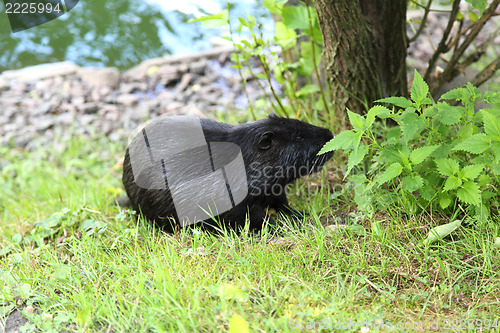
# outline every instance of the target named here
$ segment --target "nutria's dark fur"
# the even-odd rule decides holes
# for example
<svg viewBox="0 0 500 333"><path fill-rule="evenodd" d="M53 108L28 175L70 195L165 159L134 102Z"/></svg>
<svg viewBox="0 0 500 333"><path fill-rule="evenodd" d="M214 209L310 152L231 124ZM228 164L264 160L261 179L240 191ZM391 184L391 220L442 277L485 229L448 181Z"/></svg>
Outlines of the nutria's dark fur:
<svg viewBox="0 0 500 333"><path fill-rule="evenodd" d="M232 125L221 123L208 119L199 119L207 142L231 142L237 144L241 150L246 171L248 186L248 193L244 200L228 211L217 216L216 220L221 221L222 225L236 229L244 226L247 216L250 223L250 229L260 230L267 216L267 208L273 208L277 211L299 218L305 214L290 207L286 198L285 187L294 180L304 175L319 171L326 161L331 157L332 153L316 156L324 144L333 138L333 134L327 129L311 125L298 120L283 118L272 115L270 117L253 122L240 125ZM127 193L135 210L140 211L148 219L167 231L172 231L179 222L169 190L156 190L140 188L135 182L130 161L129 149L127 149L124 162L122 179ZM214 224L213 220L203 221L204 226ZM176 221L173 226L168 217L173 217ZM275 222L270 218L269 223L274 226Z"/></svg>

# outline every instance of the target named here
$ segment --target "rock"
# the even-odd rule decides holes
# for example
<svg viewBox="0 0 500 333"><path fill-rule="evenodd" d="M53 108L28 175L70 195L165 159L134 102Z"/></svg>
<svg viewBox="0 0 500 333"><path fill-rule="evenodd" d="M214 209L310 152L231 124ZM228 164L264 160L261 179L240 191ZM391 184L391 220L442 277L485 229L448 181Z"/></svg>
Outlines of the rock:
<svg viewBox="0 0 500 333"><path fill-rule="evenodd" d="M19 134L14 137L14 142L15 146L24 148L25 147L31 142L34 136L34 133L32 132L24 132L23 130L23 132Z"/></svg>
<svg viewBox="0 0 500 333"><path fill-rule="evenodd" d="M85 103L80 106L79 108L83 113L88 114L92 114L97 112L98 108L98 104L94 102L88 102L90 103Z"/></svg>
<svg viewBox="0 0 500 333"><path fill-rule="evenodd" d="M73 122L74 124L74 118L75 118L73 114L69 112L58 114L55 120L56 123L63 125L71 125Z"/></svg>
<svg viewBox="0 0 500 333"><path fill-rule="evenodd" d="M175 89L175 94L179 94L180 92L184 91L191 82L193 76L192 75L192 74L187 73L183 75L181 80L180 82Z"/></svg>
<svg viewBox="0 0 500 333"><path fill-rule="evenodd" d="M85 126L90 124L91 123L96 119L95 115L86 114L79 116L79 121L81 125Z"/></svg>
<svg viewBox="0 0 500 333"><path fill-rule="evenodd" d="M113 129L113 123L109 121L103 121L103 122L96 124L100 126L103 134L105 135L109 135Z"/></svg>
<svg viewBox="0 0 500 333"><path fill-rule="evenodd" d="M2 109L5 105L11 105L15 106L20 105L22 101L20 98L16 97L1 97L0 100L0 105L2 105Z"/></svg>
<svg viewBox="0 0 500 333"><path fill-rule="evenodd" d="M53 126L55 121L54 117L48 116L49 117L44 117L41 119L37 119L36 122L33 123L34 129L37 131L44 131L49 128Z"/></svg>
<svg viewBox="0 0 500 333"><path fill-rule="evenodd" d="M80 95L78 95L71 100L72 104L78 108L81 108L82 105L85 104L85 97Z"/></svg>
<svg viewBox="0 0 500 333"><path fill-rule="evenodd" d="M57 76L65 76L76 73L80 67L71 62L65 61L67 62L61 62L45 64L27 67L22 69L16 70L12 70L4 71L0 76L0 81L11 80L22 82L34 82L40 80Z"/></svg>
<svg viewBox="0 0 500 333"><path fill-rule="evenodd" d="M8 123L3 126L3 128L6 133L13 132L18 129L18 125L13 123Z"/></svg>
<svg viewBox="0 0 500 333"><path fill-rule="evenodd" d="M151 67L157 66L179 64L184 64L192 62L196 59L203 58L215 58L219 57L222 53L229 53L234 50L232 46L220 47L187 55L181 55L169 56L158 58L150 59L143 62L139 65L131 69L124 73L126 80L138 80L142 79L147 76L146 74Z"/></svg>
<svg viewBox="0 0 500 333"><path fill-rule="evenodd" d="M0 92L4 91L5 90L9 89L10 85L10 83L8 79L2 78L0 75Z"/></svg>
<svg viewBox="0 0 500 333"><path fill-rule="evenodd" d="M84 68L80 69L78 73L83 82L90 86L94 88L104 87L117 88L119 84L120 78L120 72L117 68L113 67L107 68Z"/></svg>
<svg viewBox="0 0 500 333"><path fill-rule="evenodd" d="M161 109L165 110L164 111L160 113L171 113L181 108L185 105L184 103L176 102L172 102L167 105L162 107Z"/></svg>
<svg viewBox="0 0 500 333"><path fill-rule="evenodd" d="M189 64L189 71L192 73L200 75L204 74L205 70L205 69L207 66L207 60L203 58L198 61L194 62Z"/></svg>
<svg viewBox="0 0 500 333"><path fill-rule="evenodd" d="M137 103L139 99L138 98L136 95L132 94L121 94L123 95L119 95L116 100L117 103L120 104L127 106L131 106Z"/></svg>
<svg viewBox="0 0 500 333"><path fill-rule="evenodd" d="M56 109L57 105L54 105L54 103L50 101L46 102L43 102L36 107L36 109L30 114L35 117L40 115L44 115L53 111Z"/></svg>
<svg viewBox="0 0 500 333"><path fill-rule="evenodd" d="M132 114L133 118L137 119L138 120L144 120L148 118L149 116L149 109L147 105L146 104L142 104L137 107L133 109Z"/></svg>
<svg viewBox="0 0 500 333"><path fill-rule="evenodd" d="M126 94L128 94L136 92L145 92L148 88L147 84L143 82L135 82L133 83L127 83L120 85L120 92Z"/></svg>
<svg viewBox="0 0 500 333"><path fill-rule="evenodd" d="M178 113L177 114L190 116L195 117L205 117L205 116L202 111L198 108L196 104L192 103L189 104L177 110Z"/></svg>

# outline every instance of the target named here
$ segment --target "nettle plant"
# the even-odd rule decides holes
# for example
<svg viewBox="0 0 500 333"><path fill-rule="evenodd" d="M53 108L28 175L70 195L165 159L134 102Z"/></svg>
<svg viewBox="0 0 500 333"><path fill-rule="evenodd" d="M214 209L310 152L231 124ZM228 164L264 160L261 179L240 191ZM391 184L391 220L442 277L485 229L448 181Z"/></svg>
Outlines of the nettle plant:
<svg viewBox="0 0 500 333"><path fill-rule="evenodd" d="M320 153L341 149L348 153L348 161L346 173L355 191L355 200L359 208L371 213L376 209L386 209L389 205L400 206L409 213L425 210L442 210L457 214L461 211L484 220L494 211L498 212L500 185L500 109L482 109L476 112L474 107L479 103L500 103L500 93L488 92L483 94L469 82L465 87L452 90L442 95L438 102L434 102L429 96L428 86L416 70L410 94L411 100L403 97L388 97L375 102L394 105L392 110L380 104L373 107L364 116L348 111L349 120L353 128L339 133L333 140L326 144ZM390 128L385 126L384 134L377 128L391 118L397 125ZM351 174L354 169L365 171ZM376 118L383 119L377 123Z"/></svg>

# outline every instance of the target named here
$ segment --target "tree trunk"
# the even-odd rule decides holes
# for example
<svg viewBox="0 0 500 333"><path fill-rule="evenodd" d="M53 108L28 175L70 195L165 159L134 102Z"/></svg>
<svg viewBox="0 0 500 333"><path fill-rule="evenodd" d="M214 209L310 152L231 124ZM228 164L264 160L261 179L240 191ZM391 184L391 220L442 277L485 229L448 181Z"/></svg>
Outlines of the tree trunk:
<svg viewBox="0 0 500 333"><path fill-rule="evenodd" d="M315 5L324 40L324 54L326 73L331 89L333 105L337 114L344 114L346 107L355 112L364 113L372 104L374 100L391 95L398 95L407 96L406 57L407 42L406 37L406 18L407 0L315 0Z"/></svg>

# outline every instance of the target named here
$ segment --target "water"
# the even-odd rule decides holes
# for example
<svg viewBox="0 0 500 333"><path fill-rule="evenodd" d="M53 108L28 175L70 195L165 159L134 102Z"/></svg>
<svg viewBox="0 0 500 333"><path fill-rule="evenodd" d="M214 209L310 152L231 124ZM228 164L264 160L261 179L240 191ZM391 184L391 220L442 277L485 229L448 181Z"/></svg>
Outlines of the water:
<svg viewBox="0 0 500 333"><path fill-rule="evenodd" d="M205 28L199 23L187 23L188 20L207 14L215 14L228 7L225 0L113 0L80 0L77 6L69 12L54 20L28 30L12 33L3 3L0 0L0 71L44 63L68 60L82 66L113 66L123 69L129 68L147 59L172 54L183 54L212 47L211 40L225 31ZM246 12L255 16L266 25L272 25L272 21L263 6L261 0L238 0L230 9L232 21L237 22L237 16L246 16Z"/></svg>

